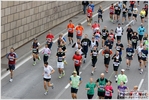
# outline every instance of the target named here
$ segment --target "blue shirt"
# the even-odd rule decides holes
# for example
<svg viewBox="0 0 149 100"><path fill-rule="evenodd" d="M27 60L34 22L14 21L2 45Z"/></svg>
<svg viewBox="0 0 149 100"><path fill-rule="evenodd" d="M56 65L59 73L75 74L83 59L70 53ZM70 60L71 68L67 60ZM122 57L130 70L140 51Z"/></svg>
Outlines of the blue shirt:
<svg viewBox="0 0 149 100"><path fill-rule="evenodd" d="M144 35L144 34L146 31L145 27L141 27L141 25L138 29L139 36L140 35Z"/></svg>
<svg viewBox="0 0 149 100"><path fill-rule="evenodd" d="M148 50L143 50L145 49L141 50L142 55L140 56L145 59L146 59L148 54Z"/></svg>
<svg viewBox="0 0 149 100"><path fill-rule="evenodd" d="M121 2L119 4L118 2L118 6L120 7L121 10L122 8L122 2Z"/></svg>
<svg viewBox="0 0 149 100"><path fill-rule="evenodd" d="M94 11L94 4L89 4L90 8L91 7L93 13Z"/></svg>
<svg viewBox="0 0 149 100"><path fill-rule="evenodd" d="M134 52L134 49L132 48L126 48L126 56L128 57L132 57Z"/></svg>

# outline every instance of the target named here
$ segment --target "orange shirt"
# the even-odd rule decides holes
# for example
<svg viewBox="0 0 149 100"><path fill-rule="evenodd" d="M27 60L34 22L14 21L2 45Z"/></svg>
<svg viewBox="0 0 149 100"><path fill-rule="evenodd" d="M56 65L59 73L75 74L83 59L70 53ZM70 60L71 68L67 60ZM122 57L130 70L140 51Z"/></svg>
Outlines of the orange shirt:
<svg viewBox="0 0 149 100"><path fill-rule="evenodd" d="M77 36L82 36L82 35L84 28L81 26L77 26L76 28L76 32Z"/></svg>
<svg viewBox="0 0 149 100"><path fill-rule="evenodd" d="M68 32L73 33L73 29L75 28L74 24L70 23L67 25Z"/></svg>

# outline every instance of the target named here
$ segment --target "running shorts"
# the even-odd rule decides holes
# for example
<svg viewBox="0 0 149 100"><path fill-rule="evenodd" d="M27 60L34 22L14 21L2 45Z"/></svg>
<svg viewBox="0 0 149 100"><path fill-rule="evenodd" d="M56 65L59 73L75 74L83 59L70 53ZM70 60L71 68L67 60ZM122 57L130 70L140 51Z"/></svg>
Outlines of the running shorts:
<svg viewBox="0 0 149 100"><path fill-rule="evenodd" d="M91 95L87 94L88 99L92 99L94 95Z"/></svg>
<svg viewBox="0 0 149 100"><path fill-rule="evenodd" d="M138 54L138 60L141 60L141 58Z"/></svg>
<svg viewBox="0 0 149 100"><path fill-rule="evenodd" d="M73 39L73 33L68 32L68 37L72 37Z"/></svg>
<svg viewBox="0 0 149 100"><path fill-rule="evenodd" d="M128 57L127 55L126 59L130 60L134 60L133 59L132 57Z"/></svg>
<svg viewBox="0 0 149 100"><path fill-rule="evenodd" d="M9 64L9 70L15 70L15 64Z"/></svg>
<svg viewBox="0 0 149 100"><path fill-rule="evenodd" d="M43 79L44 81L49 82L50 82L51 78L50 79L44 78Z"/></svg>
<svg viewBox="0 0 149 100"><path fill-rule="evenodd" d="M140 16L141 19L144 19L144 17Z"/></svg>
<svg viewBox="0 0 149 100"><path fill-rule="evenodd" d="M141 41L143 37L143 35L139 35L139 40Z"/></svg>
<svg viewBox="0 0 149 100"><path fill-rule="evenodd" d="M64 68L64 62L57 62L57 68Z"/></svg>
<svg viewBox="0 0 149 100"><path fill-rule="evenodd" d="M141 60L146 61L146 58L142 58L141 56Z"/></svg>
<svg viewBox="0 0 149 100"><path fill-rule="evenodd" d="M107 39L107 36L102 36L102 39L105 40Z"/></svg>
<svg viewBox="0 0 149 100"><path fill-rule="evenodd" d="M113 65L113 69L114 71L118 71L119 66L114 66L114 63Z"/></svg>
<svg viewBox="0 0 149 100"><path fill-rule="evenodd" d="M94 68L97 61L97 59L93 59L92 57L92 65Z"/></svg>
<svg viewBox="0 0 149 100"><path fill-rule="evenodd" d="M133 14L133 17L137 18L137 14Z"/></svg>
<svg viewBox="0 0 149 100"><path fill-rule="evenodd" d="M132 35L131 34L127 34L127 40L131 40L132 38L131 39Z"/></svg>
<svg viewBox="0 0 149 100"><path fill-rule="evenodd" d="M128 17L131 17L132 14L130 13L128 13Z"/></svg>
<svg viewBox="0 0 149 100"><path fill-rule="evenodd" d="M102 92L98 91L98 96L103 97L105 97L105 92Z"/></svg>
<svg viewBox="0 0 149 100"><path fill-rule="evenodd" d="M105 57L104 61L104 65L105 64L109 65L110 59L106 59Z"/></svg>
<svg viewBox="0 0 149 100"><path fill-rule="evenodd" d="M99 16L97 17L102 19L102 15L97 15Z"/></svg>
<svg viewBox="0 0 149 100"><path fill-rule="evenodd" d="M78 89L71 87L71 93L76 93L77 95Z"/></svg>

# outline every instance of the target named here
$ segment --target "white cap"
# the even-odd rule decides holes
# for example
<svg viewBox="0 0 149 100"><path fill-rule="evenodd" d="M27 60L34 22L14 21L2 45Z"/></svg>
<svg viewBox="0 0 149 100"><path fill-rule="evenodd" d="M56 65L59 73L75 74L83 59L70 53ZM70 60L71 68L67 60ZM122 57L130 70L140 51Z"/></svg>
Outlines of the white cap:
<svg viewBox="0 0 149 100"><path fill-rule="evenodd" d="M123 69L121 69L121 71L126 71Z"/></svg>

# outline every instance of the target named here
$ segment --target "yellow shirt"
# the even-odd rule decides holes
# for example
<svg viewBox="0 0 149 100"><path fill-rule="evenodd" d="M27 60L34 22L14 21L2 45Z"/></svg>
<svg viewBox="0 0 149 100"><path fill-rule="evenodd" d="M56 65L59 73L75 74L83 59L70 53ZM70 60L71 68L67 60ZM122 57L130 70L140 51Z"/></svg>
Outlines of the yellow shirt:
<svg viewBox="0 0 149 100"><path fill-rule="evenodd" d="M145 17L146 12L142 10L141 9L140 15L141 17Z"/></svg>

